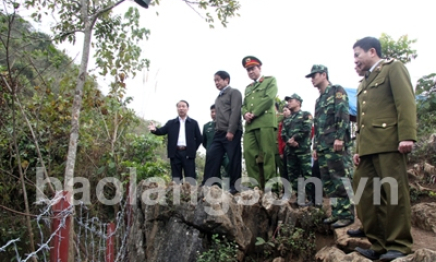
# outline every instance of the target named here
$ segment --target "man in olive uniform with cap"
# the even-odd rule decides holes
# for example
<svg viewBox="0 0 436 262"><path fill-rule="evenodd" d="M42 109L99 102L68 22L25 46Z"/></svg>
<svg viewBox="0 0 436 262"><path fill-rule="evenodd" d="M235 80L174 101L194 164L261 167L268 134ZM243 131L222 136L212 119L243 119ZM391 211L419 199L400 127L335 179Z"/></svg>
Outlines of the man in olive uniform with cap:
<svg viewBox="0 0 436 262"><path fill-rule="evenodd" d="M315 108L314 129L315 131L313 151L313 157L318 160L324 190L327 196L336 200L331 202L332 212L331 216L324 220L324 224L332 224L332 227L336 228L348 226L354 222L354 208L348 196L347 191L352 189L344 187L343 178L351 178L351 167L346 164L350 162L345 158L350 157L349 148L351 143L349 113L349 103L346 91L340 85L332 85L328 78L328 68L322 65L313 65L311 72L305 78L312 78L312 83L314 87L318 88L320 95L316 102Z"/></svg>
<svg viewBox="0 0 436 262"><path fill-rule="evenodd" d="M247 71L249 78L254 81L245 88L244 99L242 107L242 115L245 120L245 132L243 138L243 145L246 168L248 175L261 183L261 187L264 188L264 183L277 176L275 159L275 155L277 150L276 138L277 120L275 109L275 100L278 90L275 77L261 75L261 69L262 63L258 58L251 56L243 57L242 64ZM263 157L263 171L262 173L256 160ZM263 177L259 177L263 174Z"/></svg>
<svg viewBox="0 0 436 262"><path fill-rule="evenodd" d="M288 107L291 112L291 116L284 120L281 133L283 141L285 141L286 145L285 152L289 182L291 183L293 191L298 192L298 179L301 177L308 180L312 175L311 172L311 152L310 148L311 144L311 132L313 121L313 117L308 111L301 111L302 99L298 94L294 94L289 97L285 97L285 99L288 103ZM315 202L312 198L313 183L306 184L306 194L309 200L309 203L305 203L303 198L299 195L298 204L302 206L310 205Z"/></svg>
<svg viewBox="0 0 436 262"><path fill-rule="evenodd" d="M411 233L411 210L407 170L407 153L411 152L416 138L416 107L413 89L408 71L402 63L393 59L388 60L382 59L381 46L379 39L371 37L365 37L355 43L353 47L356 66L363 72L367 72L357 92L358 102L356 149L353 161L356 166L353 187L357 188L364 184L363 194L356 207L363 226L363 230L371 245L370 249L355 248L359 253L373 260L390 261L404 256L412 251L413 240ZM378 199L374 198L376 194L380 195Z"/></svg>

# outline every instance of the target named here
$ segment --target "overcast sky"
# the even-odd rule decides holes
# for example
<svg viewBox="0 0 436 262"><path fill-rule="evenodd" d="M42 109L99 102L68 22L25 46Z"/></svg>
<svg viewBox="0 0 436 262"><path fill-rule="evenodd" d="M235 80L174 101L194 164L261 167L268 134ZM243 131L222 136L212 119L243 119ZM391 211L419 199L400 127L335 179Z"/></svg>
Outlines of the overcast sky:
<svg viewBox="0 0 436 262"><path fill-rule="evenodd" d="M419 39L414 47L418 52L418 58L407 65L412 77L413 86L421 76L436 72L436 34L434 34L435 1L418 0L414 1L388 0L369 1L337 0L326 1L321 0L303 1L279 0L241 0L240 17L230 19L227 29L217 23L214 29L210 29L207 23L181 0L161 0L160 6L153 6L148 9L141 9L141 25L151 30L150 39L142 44L143 56L151 60L150 70L139 73L136 78L127 80L128 95L133 97L132 107L140 117L156 120L162 124L177 116L175 103L183 98L190 103L189 115L198 121L201 126L210 120L209 108L219 93L213 82L213 74L219 70L229 71L231 78L231 86L238 89L243 93L245 88L251 81L241 63L242 58L247 55L254 55L263 61L262 73L277 77L279 98L296 92L304 99L302 109L313 112L318 92L304 76L309 73L313 64L323 64L328 67L330 80L345 87L357 88L359 78L354 71L352 46L356 40L366 36L378 37L384 32L396 39L407 33L411 39ZM81 41L78 41L77 48L69 48L69 54L80 62ZM121 11L135 4L129 0L117 9ZM112 79L100 80L100 85L103 91ZM96 68L91 59L90 69Z"/></svg>

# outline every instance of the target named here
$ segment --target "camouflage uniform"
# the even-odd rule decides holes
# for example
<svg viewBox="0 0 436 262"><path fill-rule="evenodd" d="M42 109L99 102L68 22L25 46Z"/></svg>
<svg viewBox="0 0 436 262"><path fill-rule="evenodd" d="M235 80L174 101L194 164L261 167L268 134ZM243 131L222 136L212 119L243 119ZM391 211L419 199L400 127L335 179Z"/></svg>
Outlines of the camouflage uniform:
<svg viewBox="0 0 436 262"><path fill-rule="evenodd" d="M310 138L313 118L309 112L300 110L300 111L294 113L288 118L284 120L281 135L283 140L286 142L293 137L295 141L299 143L298 147L293 147L288 144L286 144L285 151L288 175L293 190L297 193L298 187L298 178L302 177L306 180L312 176L311 165L311 152L310 150L311 142ZM313 183L309 183L306 187L307 188L306 193L307 197L311 200Z"/></svg>
<svg viewBox="0 0 436 262"><path fill-rule="evenodd" d="M326 195L330 198L336 198L336 203L332 203L332 217L336 217L340 219L349 219L354 221L354 208L347 194L351 188L346 188L342 182L342 178L351 178L351 171L352 173L350 146L351 144L349 114L349 103L346 91L340 85L329 85L316 101L314 125L315 129L314 148L317 153L321 176ZM343 141L343 150L340 152L335 152L333 146L336 139Z"/></svg>

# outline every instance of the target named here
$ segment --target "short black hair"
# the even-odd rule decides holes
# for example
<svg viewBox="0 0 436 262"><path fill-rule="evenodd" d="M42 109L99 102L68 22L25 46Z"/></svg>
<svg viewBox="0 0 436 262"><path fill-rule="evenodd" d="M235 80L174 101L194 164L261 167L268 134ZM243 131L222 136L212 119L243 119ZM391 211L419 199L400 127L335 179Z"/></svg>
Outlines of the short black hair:
<svg viewBox="0 0 436 262"><path fill-rule="evenodd" d="M189 103L185 100L179 100L181 101L177 102L176 106L177 108L178 104L182 102L186 104L189 109Z"/></svg>
<svg viewBox="0 0 436 262"><path fill-rule="evenodd" d="M210 110L216 109L215 108L215 104L214 104L210 106Z"/></svg>
<svg viewBox="0 0 436 262"><path fill-rule="evenodd" d="M228 79L228 84L230 84L230 76L228 72L224 71L218 71L214 74L217 75L222 79L224 80Z"/></svg>
<svg viewBox="0 0 436 262"><path fill-rule="evenodd" d="M366 37L359 40L353 45L353 49L357 47L359 47L363 49L366 52L372 48L373 48L376 50L376 54L377 54L379 58L382 58L382 53L380 40L374 37Z"/></svg>

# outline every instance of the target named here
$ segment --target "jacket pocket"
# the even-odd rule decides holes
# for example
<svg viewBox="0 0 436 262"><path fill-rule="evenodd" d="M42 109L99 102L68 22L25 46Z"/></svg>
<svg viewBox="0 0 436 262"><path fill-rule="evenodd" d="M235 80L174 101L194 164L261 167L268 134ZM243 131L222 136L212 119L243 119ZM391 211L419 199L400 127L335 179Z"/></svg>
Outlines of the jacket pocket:
<svg viewBox="0 0 436 262"><path fill-rule="evenodd" d="M382 118L378 119L374 119L372 122L372 126L375 128L386 129L391 128L397 125L397 119L395 118Z"/></svg>
<svg viewBox="0 0 436 262"><path fill-rule="evenodd" d="M387 78L383 75L384 76L379 76L374 79L369 86L369 88L372 88L377 87L383 84L384 84L384 83L386 79Z"/></svg>

